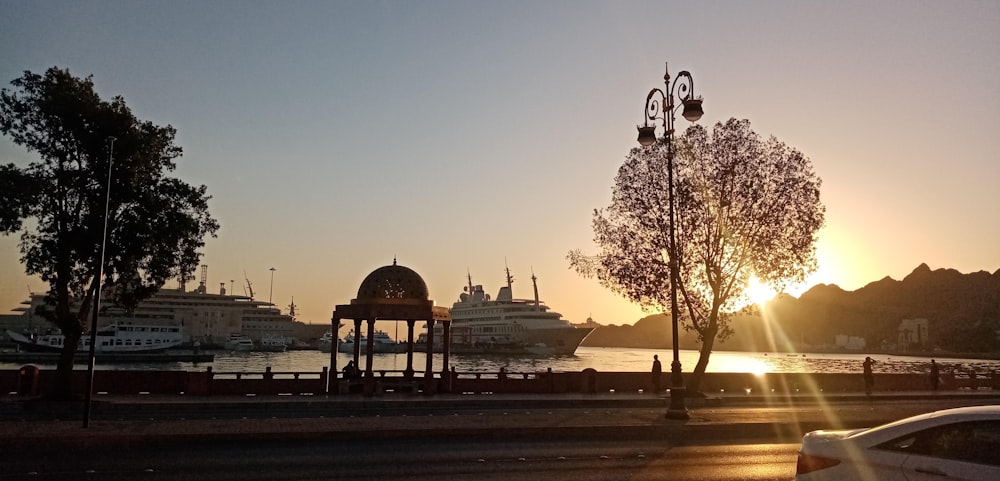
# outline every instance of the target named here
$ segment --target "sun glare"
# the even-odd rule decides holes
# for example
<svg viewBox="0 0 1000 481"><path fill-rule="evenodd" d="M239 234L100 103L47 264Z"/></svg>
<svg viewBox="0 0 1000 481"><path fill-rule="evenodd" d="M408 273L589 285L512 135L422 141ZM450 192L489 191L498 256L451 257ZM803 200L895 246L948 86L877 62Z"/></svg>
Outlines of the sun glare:
<svg viewBox="0 0 1000 481"><path fill-rule="evenodd" d="M749 281L745 292L752 301L758 305L762 305L766 302L772 300L777 294L775 290L767 284L763 283L755 276L752 276Z"/></svg>

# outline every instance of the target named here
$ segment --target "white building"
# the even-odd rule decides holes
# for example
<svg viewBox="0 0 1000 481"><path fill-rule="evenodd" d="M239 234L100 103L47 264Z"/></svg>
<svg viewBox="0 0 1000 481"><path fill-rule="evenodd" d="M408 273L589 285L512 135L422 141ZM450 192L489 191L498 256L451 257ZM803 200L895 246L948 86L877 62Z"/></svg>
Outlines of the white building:
<svg viewBox="0 0 1000 481"><path fill-rule="evenodd" d="M901 351L906 351L912 349L923 349L929 346L930 342L928 328L928 321L925 317L918 319L904 319L901 321L897 331L897 348Z"/></svg>

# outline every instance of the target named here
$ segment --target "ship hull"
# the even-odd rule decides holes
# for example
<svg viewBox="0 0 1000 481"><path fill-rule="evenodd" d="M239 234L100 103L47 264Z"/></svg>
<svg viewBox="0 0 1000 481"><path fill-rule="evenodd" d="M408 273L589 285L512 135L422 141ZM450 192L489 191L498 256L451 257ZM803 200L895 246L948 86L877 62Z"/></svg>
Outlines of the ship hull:
<svg viewBox="0 0 1000 481"><path fill-rule="evenodd" d="M517 342L511 343L464 343L452 341L450 351L453 354L461 355L466 354L499 355L533 355L537 356L556 355L572 355L587 336L592 332L594 328L552 328L550 329L533 329L519 333ZM435 345L435 352L441 352L440 345Z"/></svg>

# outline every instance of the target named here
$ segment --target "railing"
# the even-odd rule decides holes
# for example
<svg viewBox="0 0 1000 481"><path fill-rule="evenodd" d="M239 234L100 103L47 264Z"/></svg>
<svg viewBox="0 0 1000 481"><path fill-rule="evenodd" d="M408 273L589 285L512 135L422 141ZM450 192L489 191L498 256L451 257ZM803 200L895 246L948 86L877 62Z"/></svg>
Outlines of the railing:
<svg viewBox="0 0 1000 481"><path fill-rule="evenodd" d="M262 372L216 372L210 367L203 371L95 371L94 390L99 394L137 395L146 394L181 394L195 396L314 395L362 392L366 379L346 380L339 374L328 380L328 370L309 372L276 372L268 368ZM530 394L567 393L625 393L648 392L652 385L651 373L645 372L601 372L591 369L575 372L554 372L550 370L539 372L460 372L453 369L447 376L435 371L429 391L467 394L513 393ZM744 394L748 395L793 394L827 394L864 392L864 385L861 373L770 373L759 375L748 373L705 373L699 389L706 394ZM47 392L55 378L53 370L40 370L26 368L0 371L0 393L28 395ZM369 393L379 394L389 391L426 392L424 372L418 371L408 378L402 370L378 370L373 372ZM1000 376L993 372L978 372L973 378L968 372L949 372L941 374L938 388L942 391L1000 389ZM928 374L877 374L874 385L875 392L924 391L933 389ZM72 382L73 392L84 392L86 371L73 371ZM669 373L665 373L661 379L661 389L667 389Z"/></svg>

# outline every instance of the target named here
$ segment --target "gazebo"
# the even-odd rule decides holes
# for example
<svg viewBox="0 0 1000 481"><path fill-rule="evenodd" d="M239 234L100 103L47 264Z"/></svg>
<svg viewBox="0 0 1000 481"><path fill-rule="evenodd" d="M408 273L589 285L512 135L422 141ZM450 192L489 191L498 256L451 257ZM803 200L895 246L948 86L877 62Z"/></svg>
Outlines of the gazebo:
<svg viewBox="0 0 1000 481"><path fill-rule="evenodd" d="M375 330L375 321L405 321L407 325L407 341L406 345L407 365L403 374L404 382L410 383L414 381L413 357L414 347L414 326L417 321L425 321L427 325L426 346L426 360L422 386L424 394L429 395L436 391L433 368L434 326L437 321L443 324L443 337L442 341L443 365L441 370L442 390L450 391L451 378L449 372L450 342L450 314L447 308L435 306L433 301L429 299L428 288L421 276L411 269L397 264L393 258L393 264L381 267L371 272L361 283L356 298L351 300L350 304L336 305L332 320L332 332L336 333L342 320L351 319L354 323L354 342L353 359L356 367L359 363L362 348L360 334L363 320L367 322L365 350L366 360L363 381L365 396L371 396L375 393L376 381L373 371L373 361ZM337 372L337 345L331 349L330 376L336 378Z"/></svg>

